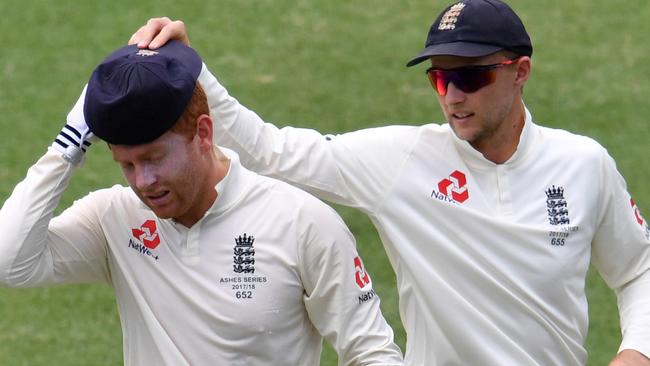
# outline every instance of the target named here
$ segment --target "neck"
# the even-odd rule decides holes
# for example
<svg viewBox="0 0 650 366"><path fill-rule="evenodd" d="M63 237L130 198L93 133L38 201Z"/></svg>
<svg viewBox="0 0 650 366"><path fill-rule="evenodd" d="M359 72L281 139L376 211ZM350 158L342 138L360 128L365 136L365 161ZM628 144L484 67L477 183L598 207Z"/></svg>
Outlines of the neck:
<svg viewBox="0 0 650 366"><path fill-rule="evenodd" d="M513 107L511 113L509 113L498 130L492 138L483 140L477 143L470 143L472 147L483 154L486 159L496 164L503 164L514 155L518 147L525 122L525 109L523 101L519 100Z"/></svg>
<svg viewBox="0 0 650 366"><path fill-rule="evenodd" d="M208 173L205 179L206 182L210 182L205 185L204 194L206 204L203 214L213 205L217 198L218 194L215 187L221 181L225 178L228 173L230 166L230 159L217 148L215 147L209 159L209 168L206 169Z"/></svg>
<svg viewBox="0 0 650 366"><path fill-rule="evenodd" d="M228 173L230 166L230 159L215 147L213 151L206 160L206 164L202 169L206 172L205 176L197 184L201 183L203 185L195 198L197 207L195 214L190 217L176 220L181 224L189 228L198 222L212 206L218 197L218 193L216 190L216 186Z"/></svg>

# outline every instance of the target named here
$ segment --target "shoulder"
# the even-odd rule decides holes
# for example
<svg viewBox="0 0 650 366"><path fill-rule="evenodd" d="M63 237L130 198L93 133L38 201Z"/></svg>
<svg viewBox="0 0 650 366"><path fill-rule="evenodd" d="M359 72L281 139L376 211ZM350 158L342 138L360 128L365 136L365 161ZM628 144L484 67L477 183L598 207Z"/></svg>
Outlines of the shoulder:
<svg viewBox="0 0 650 366"><path fill-rule="evenodd" d="M93 191L81 198L75 201L75 205L81 204L89 206L90 205L96 206L97 208L105 210L114 205L127 206L139 205L140 201L130 187L119 185L114 185L114 186Z"/></svg>
<svg viewBox="0 0 650 366"><path fill-rule="evenodd" d="M566 130L541 126L537 126L538 131L542 137L548 152L555 151L561 151L569 157L574 158L601 158L609 155L607 151L599 142L592 138L587 136L574 133Z"/></svg>
<svg viewBox="0 0 650 366"><path fill-rule="evenodd" d="M375 144L388 147L402 145L411 146L414 140L424 131L434 125L417 126L401 125L390 125L388 126L374 127L359 130L338 135L325 135L326 139L335 142L340 142L344 143L352 141L356 143L361 142L365 142L368 144Z"/></svg>
<svg viewBox="0 0 650 366"><path fill-rule="evenodd" d="M447 124L435 124L416 125L391 125L368 128L346 133L339 136L346 137L360 137L389 140L400 140L406 138L414 138L424 133L430 133L444 135L448 134L451 130Z"/></svg>
<svg viewBox="0 0 650 366"><path fill-rule="evenodd" d="M85 219L91 222L101 222L107 217L117 219L130 214L136 209L141 207L140 201L130 188L118 185L113 186L113 187L95 190L88 193L86 195L75 200L72 205L66 208L58 218L65 217L70 218L74 217L79 220Z"/></svg>
<svg viewBox="0 0 650 366"><path fill-rule="evenodd" d="M588 173L591 177L610 175L612 172L617 171L616 163L605 147L593 138L564 130L546 127L539 127L538 132L541 136L542 143L538 145L536 152L533 156L540 164L547 165L555 165L562 168L566 173L584 174Z"/></svg>
<svg viewBox="0 0 650 366"><path fill-rule="evenodd" d="M332 148L337 152L337 156L341 156L345 159L358 164L352 164L356 169L366 168L363 172L363 176L373 176L384 171L398 169L418 145L418 141L427 141L428 145L439 146L441 141L451 139L451 129L446 125L429 124L420 126L395 125L365 129L330 137L332 142ZM382 176L382 181L391 179ZM353 173L361 175L361 172L356 171Z"/></svg>
<svg viewBox="0 0 650 366"><path fill-rule="evenodd" d="M311 194L299 188L274 178L258 175L257 178L256 190L260 193L259 198L264 197L265 204L273 210L285 215L293 216L296 222L305 223L310 222L324 224L328 222L343 224L342 220L336 211L330 206Z"/></svg>

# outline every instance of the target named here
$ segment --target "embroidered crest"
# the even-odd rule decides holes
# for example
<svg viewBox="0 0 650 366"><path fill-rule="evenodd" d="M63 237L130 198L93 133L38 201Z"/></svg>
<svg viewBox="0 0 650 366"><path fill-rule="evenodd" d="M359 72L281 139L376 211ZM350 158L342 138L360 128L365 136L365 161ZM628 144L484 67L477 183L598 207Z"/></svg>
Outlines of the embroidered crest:
<svg viewBox="0 0 650 366"><path fill-rule="evenodd" d="M458 18L461 13L463 9L466 5L460 2L450 7L448 11L444 13L438 26L438 30L451 30L455 29Z"/></svg>
<svg viewBox="0 0 650 366"><path fill-rule="evenodd" d="M254 257L255 251L253 246L255 239L252 235L249 236L245 233L234 239L236 244L233 251L234 253L233 270L237 273L254 273L255 271L254 265L255 261Z"/></svg>
<svg viewBox="0 0 650 366"><path fill-rule="evenodd" d="M137 56L141 56L146 57L153 56L159 54L159 52L154 51L146 49L140 49L136 54Z"/></svg>
<svg viewBox="0 0 650 366"><path fill-rule="evenodd" d="M567 225L570 223L566 199L564 197L564 188L560 186L557 187L553 185L545 191L547 196L547 210L549 222L552 225Z"/></svg>

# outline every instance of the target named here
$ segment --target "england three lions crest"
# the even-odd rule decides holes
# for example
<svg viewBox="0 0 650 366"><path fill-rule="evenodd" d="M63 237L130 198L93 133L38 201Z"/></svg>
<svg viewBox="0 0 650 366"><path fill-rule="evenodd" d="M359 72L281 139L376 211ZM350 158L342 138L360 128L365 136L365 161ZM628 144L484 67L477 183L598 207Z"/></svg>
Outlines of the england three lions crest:
<svg viewBox="0 0 650 366"><path fill-rule="evenodd" d="M566 225L570 224L567 202L564 196L564 188L560 186L557 187L553 185L545 191L547 198L546 202L547 206L548 220L551 225Z"/></svg>
<svg viewBox="0 0 650 366"><path fill-rule="evenodd" d="M233 260L233 269L235 273L254 273L255 271L254 264L255 266L255 250L253 246L255 239L252 235L248 235L245 233L235 238L235 245L233 251L234 255Z"/></svg>

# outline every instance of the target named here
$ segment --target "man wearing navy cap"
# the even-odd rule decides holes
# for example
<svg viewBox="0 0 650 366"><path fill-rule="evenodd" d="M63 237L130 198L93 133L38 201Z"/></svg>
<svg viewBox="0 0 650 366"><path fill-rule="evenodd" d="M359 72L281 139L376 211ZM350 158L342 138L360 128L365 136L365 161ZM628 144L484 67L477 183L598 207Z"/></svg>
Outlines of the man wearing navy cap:
<svg viewBox="0 0 650 366"><path fill-rule="evenodd" d="M372 218L396 273L401 315L407 335L405 363L409 365L585 365L588 357L585 346L589 319L584 285L591 260L618 298L623 336L619 351L611 365L650 365L650 229L630 196L614 162L603 147L592 139L537 125L522 100L522 90L531 73L532 44L522 21L508 5L498 0L461 0L443 9L430 28L424 49L408 62L408 67L427 61L432 64L426 71L447 121L443 124L380 127L328 137L312 130L292 128L277 129L240 104L211 76L202 79L215 119L216 142L239 151L244 165L258 173L276 176L333 202L361 209ZM170 38L188 41L183 23L160 18L151 20L130 39L139 46L155 48Z"/></svg>
<svg viewBox="0 0 650 366"><path fill-rule="evenodd" d="M197 79L204 71L197 52L177 41L155 50L122 47L105 59L94 71L78 102L69 113L67 123L46 154L36 163L6 201L0 213L0 283L18 288L58 283L105 282L114 288L123 330L125 365L141 366L146 365L319 365L323 336L334 346L341 365L403 365L402 355L382 314L370 277L356 251L354 239L336 212L314 197L287 184L252 173L241 166L235 152L213 146L213 124L204 91ZM119 164L130 187L117 186L89 193L58 216L52 215L74 171L96 138L106 141L115 161Z"/></svg>

